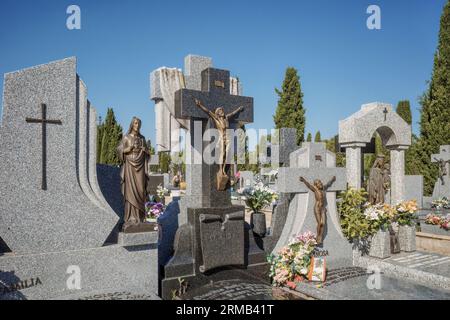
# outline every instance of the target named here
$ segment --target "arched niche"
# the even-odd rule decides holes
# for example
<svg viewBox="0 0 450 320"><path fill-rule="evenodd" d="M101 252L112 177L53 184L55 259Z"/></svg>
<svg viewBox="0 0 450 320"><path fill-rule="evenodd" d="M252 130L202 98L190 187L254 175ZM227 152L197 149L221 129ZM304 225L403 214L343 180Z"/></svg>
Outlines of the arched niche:
<svg viewBox="0 0 450 320"><path fill-rule="evenodd" d="M375 132L379 134L385 147L390 150L391 168L391 202L395 203L403 199L404 193L405 159L404 151L408 149L411 144L411 126L406 123L394 110L392 105L388 104L375 102L363 105L360 110L346 119L339 122L339 143L346 151L347 182L350 187L358 188L362 188L363 162L363 158L361 150L370 142Z"/></svg>

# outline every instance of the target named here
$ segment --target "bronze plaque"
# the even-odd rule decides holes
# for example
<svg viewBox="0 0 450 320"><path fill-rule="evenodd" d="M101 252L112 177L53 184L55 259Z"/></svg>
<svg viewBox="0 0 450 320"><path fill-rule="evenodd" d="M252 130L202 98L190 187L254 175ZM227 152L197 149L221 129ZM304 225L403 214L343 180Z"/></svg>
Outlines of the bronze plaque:
<svg viewBox="0 0 450 320"><path fill-rule="evenodd" d="M223 216L214 214L201 214L199 218L200 220L200 232L202 256L203 263L199 268L202 273L215 268L225 266L237 266L245 264L244 213L244 211L227 214Z"/></svg>
<svg viewBox="0 0 450 320"><path fill-rule="evenodd" d="M225 89L225 84L224 82L219 80L215 80L214 83L215 86L221 88Z"/></svg>

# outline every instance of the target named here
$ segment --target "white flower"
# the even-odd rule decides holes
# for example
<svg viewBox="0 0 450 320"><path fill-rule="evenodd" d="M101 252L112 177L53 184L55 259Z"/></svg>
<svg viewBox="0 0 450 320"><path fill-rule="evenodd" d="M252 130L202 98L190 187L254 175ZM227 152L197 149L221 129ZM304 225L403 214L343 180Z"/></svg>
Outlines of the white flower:
<svg viewBox="0 0 450 320"><path fill-rule="evenodd" d="M367 208L366 208L364 212L365 217L369 220L378 220L380 216L382 213L376 206L372 206Z"/></svg>

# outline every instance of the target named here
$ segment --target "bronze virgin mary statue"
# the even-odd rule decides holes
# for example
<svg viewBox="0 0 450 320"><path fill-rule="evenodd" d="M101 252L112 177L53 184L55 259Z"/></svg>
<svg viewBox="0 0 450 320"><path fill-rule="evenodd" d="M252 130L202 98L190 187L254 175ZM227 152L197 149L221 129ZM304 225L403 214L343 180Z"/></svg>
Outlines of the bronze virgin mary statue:
<svg viewBox="0 0 450 320"><path fill-rule="evenodd" d="M128 132L123 138L118 147L119 158L123 163L121 170L121 189L124 199L124 224L122 229L125 233L131 227L136 227L145 221L145 204L147 199L148 164L150 157L149 150L144 137L140 134L141 120L134 116L131 122Z"/></svg>
<svg viewBox="0 0 450 320"><path fill-rule="evenodd" d="M385 160L383 155L378 155L370 171L369 179L368 184L368 191L369 203L373 204L384 204L385 200L385 194L387 190L389 183L389 171L385 164Z"/></svg>

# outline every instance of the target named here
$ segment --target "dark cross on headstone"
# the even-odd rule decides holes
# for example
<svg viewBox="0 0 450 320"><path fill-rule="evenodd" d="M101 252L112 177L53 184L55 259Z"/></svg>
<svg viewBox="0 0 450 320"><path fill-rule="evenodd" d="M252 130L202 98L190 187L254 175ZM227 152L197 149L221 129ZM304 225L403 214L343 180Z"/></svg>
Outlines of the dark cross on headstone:
<svg viewBox="0 0 450 320"><path fill-rule="evenodd" d="M41 185L42 190L47 190L46 168L47 156L47 149L46 130L47 124L53 124L60 125L63 123L59 120L51 120L47 119L47 108L46 104L41 104L41 108L42 118L40 119L26 118L26 122L29 123L37 123L42 124L42 187Z"/></svg>
<svg viewBox="0 0 450 320"><path fill-rule="evenodd" d="M196 106L195 99L201 100L202 104L214 112L217 107L223 107L225 114L229 114L242 105L243 110L232 118L235 122L249 123L253 121L253 98L235 95L230 95L230 72L226 70L207 68L202 73L202 91L186 89L178 90L175 94L175 117L186 119L193 118L207 121L209 118L207 114Z"/></svg>
<svg viewBox="0 0 450 320"><path fill-rule="evenodd" d="M384 115L384 121L388 120L387 119L387 115L388 111L386 107L383 111Z"/></svg>
<svg viewBox="0 0 450 320"><path fill-rule="evenodd" d="M202 79L202 91L187 89L182 89L175 92L175 118L192 119L203 120L203 131L207 129L206 124L210 117L207 111L214 113L218 107L222 108L225 115L230 115L230 122L229 129L233 129L236 123L249 123L253 121L253 98L234 95L230 94L230 72L226 70L209 68L202 71L201 75ZM217 173L217 191L223 191L228 187L224 184L227 182L225 171L227 171L226 164L222 162L218 165L222 167L223 171ZM204 109L198 106L196 101L201 103ZM228 152L226 152L227 160L232 158L228 157ZM221 146L223 152L226 146Z"/></svg>

